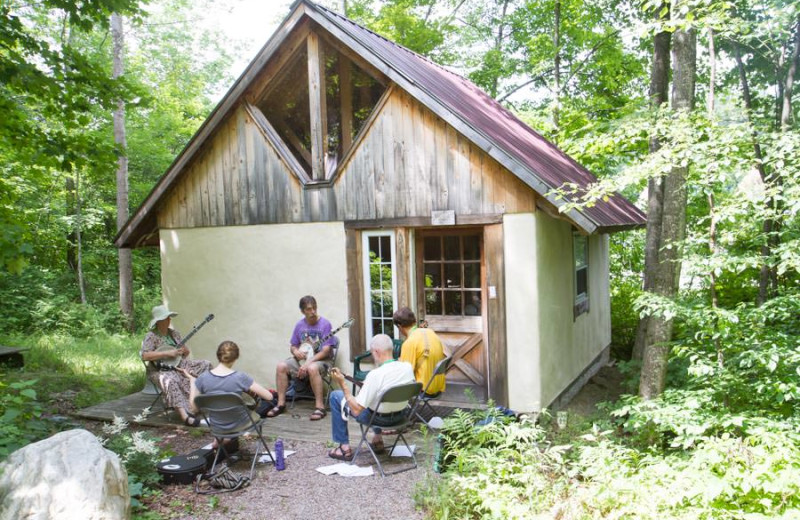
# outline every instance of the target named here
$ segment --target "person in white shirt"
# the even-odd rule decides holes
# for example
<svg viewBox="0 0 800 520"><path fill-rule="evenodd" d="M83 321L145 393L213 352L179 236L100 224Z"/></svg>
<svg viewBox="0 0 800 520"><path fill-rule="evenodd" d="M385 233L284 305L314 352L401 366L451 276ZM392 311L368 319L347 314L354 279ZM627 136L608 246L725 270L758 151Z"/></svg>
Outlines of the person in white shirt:
<svg viewBox="0 0 800 520"><path fill-rule="evenodd" d="M388 388L403 384L415 382L413 367L408 363L393 359L393 341L388 335L380 334L372 338L369 346L376 368L369 372L357 396L353 396L343 374L336 368L331 369L331 376L342 389L332 392L330 396L332 440L339 445L328 453L331 458L349 461L354 456L350 445L345 413L360 423L368 424L373 413L379 414L372 423L376 426L391 426L401 421L407 403L384 403L376 410L378 398ZM383 445L380 433L376 430L372 443L375 452L382 451Z"/></svg>

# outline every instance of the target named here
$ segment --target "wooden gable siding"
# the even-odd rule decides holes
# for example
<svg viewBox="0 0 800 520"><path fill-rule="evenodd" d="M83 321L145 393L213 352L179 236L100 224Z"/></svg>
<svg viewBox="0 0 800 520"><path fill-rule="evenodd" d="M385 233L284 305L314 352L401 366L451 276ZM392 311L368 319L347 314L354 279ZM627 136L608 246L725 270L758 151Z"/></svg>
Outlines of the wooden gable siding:
<svg viewBox="0 0 800 520"><path fill-rule="evenodd" d="M430 217L433 210L453 210L457 216L484 215L535 211L536 195L530 188L442 120L399 89L392 88L384 104L331 186L304 187L282 160L265 133L241 105L219 128L174 187L159 213L159 227L173 228L325 221L354 221Z"/></svg>

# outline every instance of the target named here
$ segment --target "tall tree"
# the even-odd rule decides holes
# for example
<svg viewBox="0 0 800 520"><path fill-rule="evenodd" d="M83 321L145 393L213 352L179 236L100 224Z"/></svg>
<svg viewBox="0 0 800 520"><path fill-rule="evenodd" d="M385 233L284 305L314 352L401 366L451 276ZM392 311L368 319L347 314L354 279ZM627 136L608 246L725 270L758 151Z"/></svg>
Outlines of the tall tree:
<svg viewBox="0 0 800 520"><path fill-rule="evenodd" d="M664 26L669 17L669 3L655 5L651 7L658 31L653 38L653 55L651 67L649 96L650 100L650 107L654 114L658 114L664 104L668 102L671 33ZM661 233L662 225L662 212L664 193L664 175L655 175L648 179L647 196L648 194L645 254L645 265L643 287L644 291L653 291L655 278L662 241ZM652 343L652 338L648 337L648 331L652 332L648 325L650 317L646 316L640 319L637 329L632 355L634 360L641 360L646 344ZM661 148L661 144L654 132L649 141L649 153L654 154Z"/></svg>
<svg viewBox="0 0 800 520"><path fill-rule="evenodd" d="M686 180L689 165L679 158L664 178L660 234L661 242L656 265L646 274L653 277L652 292L659 297L671 299L678 293L681 267L681 250L686 227ZM671 108L677 115L688 115L693 110L695 101L696 61L696 31L691 22L688 0L675 0L671 6L671 18L676 22L678 27L673 36L672 81ZM652 315L648 321L648 340L644 350L639 392L640 396L647 399L655 398L664 390L673 329L673 319L663 315Z"/></svg>
<svg viewBox="0 0 800 520"><path fill-rule="evenodd" d="M113 115L114 139L117 147L118 165L116 176L117 224L117 230L121 229L129 218L127 144L125 122L125 100L120 97ZM133 303L133 290L132 257L130 249L122 248L118 250L119 296L120 309L125 318L127 330L133 331L134 326ZM124 32L123 17L114 12L111 16L111 23L113 47L113 66L112 79L119 79L124 73L123 53L124 49Z"/></svg>

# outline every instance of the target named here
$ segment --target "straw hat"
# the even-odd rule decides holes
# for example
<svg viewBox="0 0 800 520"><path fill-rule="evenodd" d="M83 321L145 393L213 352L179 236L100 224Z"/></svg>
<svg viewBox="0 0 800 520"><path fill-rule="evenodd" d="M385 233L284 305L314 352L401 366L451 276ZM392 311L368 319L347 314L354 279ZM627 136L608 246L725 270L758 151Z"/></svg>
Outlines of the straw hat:
<svg viewBox="0 0 800 520"><path fill-rule="evenodd" d="M150 321L149 328L152 329L155 327L157 322L178 315L178 313L170 311L166 305L161 305L153 307L152 312L153 319Z"/></svg>

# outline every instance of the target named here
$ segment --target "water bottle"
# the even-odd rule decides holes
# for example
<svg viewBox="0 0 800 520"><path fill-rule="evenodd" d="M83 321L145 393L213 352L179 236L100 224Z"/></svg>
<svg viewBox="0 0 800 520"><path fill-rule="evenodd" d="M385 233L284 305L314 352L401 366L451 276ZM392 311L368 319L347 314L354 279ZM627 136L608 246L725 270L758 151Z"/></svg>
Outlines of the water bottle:
<svg viewBox="0 0 800 520"><path fill-rule="evenodd" d="M280 471L285 469L284 448L282 439L277 439L275 443L275 466L276 470Z"/></svg>
<svg viewBox="0 0 800 520"><path fill-rule="evenodd" d="M434 446L433 469L434 473L441 473L442 469L442 450L443 438L442 434L438 434Z"/></svg>

